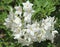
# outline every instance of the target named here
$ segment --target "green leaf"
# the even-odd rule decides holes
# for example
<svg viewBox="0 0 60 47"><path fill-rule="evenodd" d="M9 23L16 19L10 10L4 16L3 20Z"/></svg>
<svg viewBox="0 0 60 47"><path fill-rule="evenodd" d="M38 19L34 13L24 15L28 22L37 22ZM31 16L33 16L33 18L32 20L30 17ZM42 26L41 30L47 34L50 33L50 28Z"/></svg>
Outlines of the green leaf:
<svg viewBox="0 0 60 47"><path fill-rule="evenodd" d="M14 0L3 0L1 1L5 3L3 4L8 4L12 2Z"/></svg>
<svg viewBox="0 0 60 47"><path fill-rule="evenodd" d="M0 15L0 24L2 24L5 20L6 16L7 18L7 13L6 12L2 12Z"/></svg>

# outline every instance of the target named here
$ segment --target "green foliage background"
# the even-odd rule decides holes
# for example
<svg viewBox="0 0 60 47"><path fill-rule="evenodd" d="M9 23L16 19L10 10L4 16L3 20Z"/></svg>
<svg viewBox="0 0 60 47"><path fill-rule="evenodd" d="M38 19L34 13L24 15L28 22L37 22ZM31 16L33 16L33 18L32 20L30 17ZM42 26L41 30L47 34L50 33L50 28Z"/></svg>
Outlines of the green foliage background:
<svg viewBox="0 0 60 47"><path fill-rule="evenodd" d="M53 44L48 40L44 42L38 43L39 42L34 42L33 45L27 46L23 46L24 47L60 47L60 39L59 41L60 37L60 0L29 0L30 2L34 4L33 8L35 11L35 12L32 17L32 20L37 20L38 21L42 19L42 18L46 18L46 16L55 16L55 18L57 21L55 25L55 29L59 31L59 34L58 32L56 39L55 37L55 42ZM13 36L11 35L12 33L9 28L8 30L4 25L3 26L4 20L7 16L9 13L9 9L10 11L9 7L11 7L15 8L13 7L20 4L22 7L22 3L28 0L0 0L0 47L22 47L22 46L21 44L16 41L18 40L14 40Z"/></svg>

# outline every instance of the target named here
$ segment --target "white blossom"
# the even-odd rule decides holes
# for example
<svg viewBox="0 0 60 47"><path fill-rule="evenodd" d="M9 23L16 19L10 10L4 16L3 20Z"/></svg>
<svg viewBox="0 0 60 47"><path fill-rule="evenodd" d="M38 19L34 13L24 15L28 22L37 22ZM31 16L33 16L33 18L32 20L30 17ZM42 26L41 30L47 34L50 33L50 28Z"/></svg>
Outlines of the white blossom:
<svg viewBox="0 0 60 47"><path fill-rule="evenodd" d="M46 39L51 40L53 42L54 41L54 37L57 32L58 31L52 31L55 30L54 27L54 25L56 21L54 21L54 17L47 17L47 18L42 20L42 22L41 27L45 30L46 34L45 35Z"/></svg>
<svg viewBox="0 0 60 47"><path fill-rule="evenodd" d="M33 4L28 1L25 2L27 3L23 3L23 10L26 11L31 11L32 9Z"/></svg>
<svg viewBox="0 0 60 47"><path fill-rule="evenodd" d="M23 3L23 8L24 12L23 17L24 15L24 20L26 23L30 23L31 22L31 18L34 11L32 8L33 4L28 1L25 3Z"/></svg>
<svg viewBox="0 0 60 47"><path fill-rule="evenodd" d="M8 16L5 20L4 26L5 24L7 28L10 28L12 25L13 21L15 17L13 12L13 8L10 7L10 11Z"/></svg>
<svg viewBox="0 0 60 47"><path fill-rule="evenodd" d="M32 8L33 4L28 1L25 3L23 3L23 10L24 10L22 13L22 7L20 6L15 6L15 10L16 8L15 12L13 12L13 8L9 8L11 9L8 16L5 20L4 26L5 24L7 28L10 28L13 33L12 35L14 36L14 39L17 39L19 44L20 42L23 46L26 45L28 46L34 42L37 42L37 40L40 44L41 41L50 40L52 42L54 42L54 39L56 35L54 35L58 33L58 31L54 29L54 25L56 22L54 18L55 17L48 17L45 19L40 20L39 22L35 21L33 22L31 19L32 16L34 11ZM19 15L23 17L16 16ZM20 14L24 13L23 14L23 15ZM23 19L22 20L22 18L23 18Z"/></svg>
<svg viewBox="0 0 60 47"><path fill-rule="evenodd" d="M56 21L54 21L54 17L47 17L47 18L42 20L42 25L41 26L46 30L50 29L53 30L54 29L54 25Z"/></svg>
<svg viewBox="0 0 60 47"><path fill-rule="evenodd" d="M31 18L32 14L30 13L24 13L23 17L24 15L24 21L27 23L31 22Z"/></svg>
<svg viewBox="0 0 60 47"><path fill-rule="evenodd" d="M13 7L16 9L15 14L19 15L20 17L22 13L22 7L20 5L18 6Z"/></svg>

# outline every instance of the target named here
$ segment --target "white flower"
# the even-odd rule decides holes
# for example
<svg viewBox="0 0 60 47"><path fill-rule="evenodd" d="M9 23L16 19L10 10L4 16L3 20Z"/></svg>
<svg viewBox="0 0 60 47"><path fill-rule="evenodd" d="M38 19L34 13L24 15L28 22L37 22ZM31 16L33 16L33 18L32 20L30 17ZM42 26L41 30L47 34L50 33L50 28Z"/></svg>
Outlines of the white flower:
<svg viewBox="0 0 60 47"><path fill-rule="evenodd" d="M5 24L7 28L10 28L13 33L12 35L14 36L14 39L17 39L19 44L20 42L23 46L26 45L28 46L34 42L37 42L37 40L40 44L41 41L50 40L52 43L54 40L55 34L56 34L59 32L54 29L54 25L56 22L54 19L54 17L47 17L47 18L40 21L40 23L36 21L32 21L31 18L34 11L32 8L33 4L28 1L25 3L23 3L23 8L24 12L23 13L22 10L21 6L16 6L15 9L16 9L15 13L14 13L12 8L9 9L11 9L8 16L5 20L4 26ZM22 12L23 14L24 15L20 18L19 16L16 15L20 15L21 17ZM23 20L23 18L24 18L24 19Z"/></svg>
<svg viewBox="0 0 60 47"><path fill-rule="evenodd" d="M10 6L10 11L8 16L5 20L4 26L5 24L7 28L10 28L12 25L13 21L15 17L13 11L13 10Z"/></svg>
<svg viewBox="0 0 60 47"><path fill-rule="evenodd" d="M13 31L15 33L19 33L21 31L22 23L20 18L16 16L15 15L15 19L14 19L12 24L11 31Z"/></svg>
<svg viewBox="0 0 60 47"><path fill-rule="evenodd" d="M27 3L23 3L23 10L26 11L31 11L32 9L33 4L28 1L25 2Z"/></svg>
<svg viewBox="0 0 60 47"><path fill-rule="evenodd" d="M45 38L46 36L45 37L46 31L42 28L40 28L40 31L37 37L39 44L41 41L45 41L47 39Z"/></svg>
<svg viewBox="0 0 60 47"><path fill-rule="evenodd" d="M55 35L59 32L55 30L53 31L52 32L52 37L53 39L51 40L52 44L54 42L54 37L57 37Z"/></svg>
<svg viewBox="0 0 60 47"><path fill-rule="evenodd" d="M32 43L32 41L30 37L27 35L29 35L26 31L26 29L21 30L17 35L17 33L15 34L12 35L14 35L14 39L17 39L19 43L22 43L23 47L25 45L29 46L28 45Z"/></svg>
<svg viewBox="0 0 60 47"><path fill-rule="evenodd" d="M42 25L41 26L46 30L51 30L49 29L53 30L54 29L54 25L56 21L54 21L54 17L47 17L47 18L42 20Z"/></svg>
<svg viewBox="0 0 60 47"><path fill-rule="evenodd" d="M31 21L31 14L27 15L25 18L24 16L24 20L26 23L30 23Z"/></svg>
<svg viewBox="0 0 60 47"><path fill-rule="evenodd" d="M5 24L7 28L10 28L12 23L9 19L10 18L6 18L5 21L4 26Z"/></svg>
<svg viewBox="0 0 60 47"><path fill-rule="evenodd" d="M16 12L15 10L15 14L17 14L18 16L18 13L20 17L22 13L22 8L19 4L19 6L15 6Z"/></svg>
<svg viewBox="0 0 60 47"><path fill-rule="evenodd" d="M30 23L31 22L31 18L34 11L32 8L33 4L28 1L25 3L23 3L23 8L24 12L23 17L24 15L24 20L26 23Z"/></svg>
<svg viewBox="0 0 60 47"><path fill-rule="evenodd" d="M20 26L22 25L21 20L19 17L15 16L15 20L14 18L13 22Z"/></svg>
<svg viewBox="0 0 60 47"><path fill-rule="evenodd" d="M14 34L14 39L19 39L20 38L20 34Z"/></svg>
<svg viewBox="0 0 60 47"><path fill-rule="evenodd" d="M29 23L27 26L27 31L30 35L32 40L35 42L37 41L38 37L37 36L41 34L40 30L39 23L36 22L31 25ZM40 36L39 37L41 40Z"/></svg>
<svg viewBox="0 0 60 47"><path fill-rule="evenodd" d="M23 17L24 15L24 20L26 23L30 23L31 21L31 19L33 12L24 12Z"/></svg>
<svg viewBox="0 0 60 47"><path fill-rule="evenodd" d="M47 17L47 18L42 20L42 22L41 26L44 30L46 32L45 35L45 39L51 40L52 43L54 41L55 33L56 35L57 31L52 31L55 30L54 27L54 25L56 21L54 21L54 17Z"/></svg>

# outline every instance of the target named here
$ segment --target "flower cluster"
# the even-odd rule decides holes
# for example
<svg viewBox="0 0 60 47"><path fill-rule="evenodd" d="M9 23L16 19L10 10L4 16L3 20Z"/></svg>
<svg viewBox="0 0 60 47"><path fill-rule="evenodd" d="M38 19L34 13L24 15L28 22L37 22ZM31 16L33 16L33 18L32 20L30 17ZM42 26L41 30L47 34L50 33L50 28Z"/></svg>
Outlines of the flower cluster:
<svg viewBox="0 0 60 47"><path fill-rule="evenodd" d="M13 8L9 8L11 9L8 16L5 20L4 26L5 25L7 26L5 27L12 29L10 30L14 32L13 33L14 39L17 39L20 44L21 42L23 46L26 45L28 46L29 45L33 43L34 42L38 41L40 44L41 41L50 40L51 40L52 43L54 40L55 34L58 33L54 28L54 24L57 22L54 20L54 17L47 17L46 19L42 19L40 22L34 21L33 23L31 19L33 12L34 14L34 10L32 8L33 4L28 1L25 3L23 3L23 10L22 8L19 4L19 6L16 6L14 7L15 11L14 13ZM23 12L22 13L22 11L23 11ZM23 15L22 16L22 14L23 14Z"/></svg>

